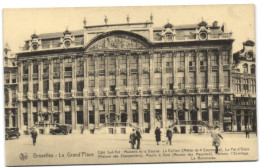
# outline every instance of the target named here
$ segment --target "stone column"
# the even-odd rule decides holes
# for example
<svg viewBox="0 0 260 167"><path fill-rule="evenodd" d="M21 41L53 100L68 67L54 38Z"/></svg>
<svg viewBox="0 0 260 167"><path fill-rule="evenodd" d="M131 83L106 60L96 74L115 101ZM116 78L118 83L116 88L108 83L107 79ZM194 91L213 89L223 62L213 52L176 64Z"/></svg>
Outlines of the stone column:
<svg viewBox="0 0 260 167"><path fill-rule="evenodd" d="M237 125L236 114L236 110L233 110L233 114L232 118L233 122L232 120L232 127L233 125L232 129L235 133L237 130Z"/></svg>
<svg viewBox="0 0 260 167"><path fill-rule="evenodd" d="M195 52L196 56L196 89L199 90L200 90L201 86L200 81L200 62L199 58L200 54L199 55L199 50L198 50Z"/></svg>
<svg viewBox="0 0 260 167"><path fill-rule="evenodd" d="M208 114L209 118L209 126L213 126L213 115L212 100L212 95L208 95L208 108L209 116Z"/></svg>
<svg viewBox="0 0 260 167"><path fill-rule="evenodd" d="M95 128L98 128L99 126L99 106L98 108L99 104L99 99L97 98L95 98L94 103L95 104L94 107L94 113L95 119L94 117L95 121Z"/></svg>
<svg viewBox="0 0 260 167"><path fill-rule="evenodd" d="M40 95L42 99L43 91L43 61L42 60L38 60L38 77L39 79L38 84L39 82L38 89L38 95ZM39 97L38 98L39 100Z"/></svg>
<svg viewBox="0 0 260 167"><path fill-rule="evenodd" d="M109 115L109 99L107 98L105 98L105 103L104 101L105 105L105 114L106 118L105 119L105 123L109 123L110 122Z"/></svg>
<svg viewBox="0 0 260 167"><path fill-rule="evenodd" d="M61 62L60 67L60 88L59 92L61 97L59 98L61 98L59 103L60 119L59 117L60 121L60 124L65 124L65 112L64 114L65 109L64 96L64 86L65 88L64 83L65 85L64 80L64 58L62 57L60 57Z"/></svg>
<svg viewBox="0 0 260 167"><path fill-rule="evenodd" d="M155 108L154 103L155 105L155 101L154 97L151 96L150 101L150 133L152 133L153 135L155 128Z"/></svg>
<svg viewBox="0 0 260 167"><path fill-rule="evenodd" d="M142 97L138 98L138 125L141 130L143 127L144 120L143 117L144 117L143 110L143 100Z"/></svg>
<svg viewBox="0 0 260 167"><path fill-rule="evenodd" d="M166 60L165 59L166 53L162 52L161 54L162 56L161 55L162 60L161 61L162 65L161 63L162 71L161 69L162 73L162 79L161 77L162 81L162 89L166 89Z"/></svg>
<svg viewBox="0 0 260 167"><path fill-rule="evenodd" d="M77 115L76 108L76 99L72 99L71 102L71 118L72 128L75 132L76 128L77 121L76 123L77 120L76 119L76 113Z"/></svg>
<svg viewBox="0 0 260 167"><path fill-rule="evenodd" d="M219 117L220 125L220 129L223 130L223 123L224 109L224 95L219 95L219 110L220 114Z"/></svg>
<svg viewBox="0 0 260 167"><path fill-rule="evenodd" d="M150 78L149 76L150 80L150 89L151 91L154 87L154 54L152 51L150 54L150 66L149 64L150 72Z"/></svg>
<svg viewBox="0 0 260 167"><path fill-rule="evenodd" d="M126 55L127 63L127 88L130 89L131 87L131 72L130 61L129 56L131 56L131 53L127 53Z"/></svg>
<svg viewBox="0 0 260 167"><path fill-rule="evenodd" d="M200 95L196 95L196 106L197 106L199 110L197 112L197 119L198 121L202 121L202 117L201 108L201 96Z"/></svg>
<svg viewBox="0 0 260 167"><path fill-rule="evenodd" d="M49 85L48 98L49 96L48 104L48 108L49 112L51 112L50 124L51 123L53 124L54 123L53 108L53 99L52 101L53 95L53 60L50 58L48 58L49 64Z"/></svg>
<svg viewBox="0 0 260 167"><path fill-rule="evenodd" d="M190 125L188 124L189 118L189 112L187 111L185 111L185 121L187 121L186 124L185 128L186 130L186 134L189 133L190 133ZM189 99L186 95L185 97L185 108L188 109L189 109Z"/></svg>
<svg viewBox="0 0 260 167"><path fill-rule="evenodd" d="M222 92L224 92L224 84L223 69L223 59L222 50L219 50L219 90Z"/></svg>
<svg viewBox="0 0 260 167"><path fill-rule="evenodd" d="M86 129L87 130L89 126L88 127L89 121L88 106L87 100L84 96L83 101L83 121L84 129L84 133L86 133Z"/></svg>
<svg viewBox="0 0 260 167"><path fill-rule="evenodd" d="M167 106L166 102L166 98L164 97L162 97L162 125L163 129L166 129L167 127L167 110L166 112L167 109L166 104Z"/></svg>
<svg viewBox="0 0 260 167"><path fill-rule="evenodd" d="M119 123L121 122L120 113L120 100L121 99L117 98L115 100L116 105L115 103L115 111L117 116L120 116L116 118L116 122Z"/></svg>
<svg viewBox="0 0 260 167"><path fill-rule="evenodd" d="M9 127L12 128L13 127L13 123L12 116L13 114L11 110L10 109L8 115L9 123Z"/></svg>
<svg viewBox="0 0 260 167"><path fill-rule="evenodd" d="M189 85L189 59L190 53L187 51L185 51L184 55L185 53L185 89L188 90L189 90L190 86Z"/></svg>
<svg viewBox="0 0 260 167"><path fill-rule="evenodd" d="M208 83L208 88L209 92L212 92L213 85L212 84L212 71L211 60L211 56L212 52L207 51L208 62L207 67L207 73L208 71L207 75Z"/></svg>
<svg viewBox="0 0 260 167"><path fill-rule="evenodd" d="M62 98L59 102L59 113L60 111L59 118L60 124L65 124L65 115L64 110L65 106L64 101Z"/></svg>
<svg viewBox="0 0 260 167"><path fill-rule="evenodd" d="M176 89L177 91L178 87L177 72L177 53L175 52L173 52L173 80L174 86L173 85L175 91Z"/></svg>
<svg viewBox="0 0 260 167"><path fill-rule="evenodd" d="M105 64L105 88L108 92L110 90L109 87L109 65L108 58L109 60L109 55L105 54L104 57L105 55L105 60L104 58Z"/></svg>
<svg viewBox="0 0 260 167"><path fill-rule="evenodd" d="M115 88L117 96L119 95L118 90L120 90L120 70L119 57L118 59L119 54L117 54L115 55L116 61L115 75L116 77L116 90ZM120 106L120 103L119 104Z"/></svg>
<svg viewBox="0 0 260 167"><path fill-rule="evenodd" d="M241 110L241 131L245 131L245 121L244 110Z"/></svg>
<svg viewBox="0 0 260 167"><path fill-rule="evenodd" d="M17 64L18 66L18 72L17 76L18 80L18 93L17 97L18 101L17 112L17 126L19 127L19 131L21 134L22 130L22 102L23 86L23 78L22 80L23 72L23 63L20 61L19 60Z"/></svg>
<svg viewBox="0 0 260 167"><path fill-rule="evenodd" d="M84 95L83 102L83 118L84 124L83 122L84 126L84 135L87 131L85 130L88 129L89 119L88 105L87 101L88 91L88 72L87 74L88 68L88 57L87 55L83 55L84 59L84 91L83 89L84 94L82 95Z"/></svg>
<svg viewBox="0 0 260 167"><path fill-rule="evenodd" d="M127 119L127 123L128 123L132 124L133 120L132 115L132 99L130 96L127 100L127 117L128 115Z"/></svg>

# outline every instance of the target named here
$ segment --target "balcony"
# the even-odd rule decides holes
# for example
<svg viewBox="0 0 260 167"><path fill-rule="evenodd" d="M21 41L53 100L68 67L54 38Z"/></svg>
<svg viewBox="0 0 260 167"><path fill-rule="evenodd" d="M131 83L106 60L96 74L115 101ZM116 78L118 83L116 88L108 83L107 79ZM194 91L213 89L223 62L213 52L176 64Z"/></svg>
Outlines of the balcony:
<svg viewBox="0 0 260 167"><path fill-rule="evenodd" d="M223 65L223 70L230 70L230 65Z"/></svg>
<svg viewBox="0 0 260 167"><path fill-rule="evenodd" d="M53 93L53 98L59 98L59 93Z"/></svg>
<svg viewBox="0 0 260 167"><path fill-rule="evenodd" d="M172 73L173 72L173 68L167 67L166 69L166 73Z"/></svg>
<svg viewBox="0 0 260 167"><path fill-rule="evenodd" d="M99 111L101 111L105 110L105 109L104 105L100 104L102 105L99 105Z"/></svg>
<svg viewBox="0 0 260 167"><path fill-rule="evenodd" d="M202 71L206 71L207 70L207 66L200 66L200 70Z"/></svg>
<svg viewBox="0 0 260 167"><path fill-rule="evenodd" d="M71 77L72 75L72 71L65 71L64 74L65 77Z"/></svg>
<svg viewBox="0 0 260 167"><path fill-rule="evenodd" d="M49 77L49 73L43 73L42 77L43 75L43 79L48 79Z"/></svg>
<svg viewBox="0 0 260 167"><path fill-rule="evenodd" d="M71 106L65 106L65 112L71 111Z"/></svg>
<svg viewBox="0 0 260 167"><path fill-rule="evenodd" d="M213 108L219 108L219 102L215 101L213 101Z"/></svg>
<svg viewBox="0 0 260 167"><path fill-rule="evenodd" d="M154 70L155 73L161 73L161 68L160 67L156 67Z"/></svg>
<svg viewBox="0 0 260 167"><path fill-rule="evenodd" d="M213 67L212 65L212 70L218 70L219 68L219 66L215 65Z"/></svg>
<svg viewBox="0 0 260 167"><path fill-rule="evenodd" d="M53 74L53 78L59 78L60 77L60 73L58 72L54 72Z"/></svg>
<svg viewBox="0 0 260 167"><path fill-rule="evenodd" d="M28 74L23 74L23 79L25 80L26 79L27 81L28 77Z"/></svg>
<svg viewBox="0 0 260 167"><path fill-rule="evenodd" d="M42 94L42 98L46 99L47 97L48 99L48 94L44 94L46 93Z"/></svg>
<svg viewBox="0 0 260 167"><path fill-rule="evenodd" d="M83 92L77 92L76 95L78 97L83 97Z"/></svg>
<svg viewBox="0 0 260 167"><path fill-rule="evenodd" d="M194 66L190 66L189 69L189 71L195 71L196 68Z"/></svg>
<svg viewBox="0 0 260 167"><path fill-rule="evenodd" d="M64 96L64 98L71 98L72 97L72 93L65 93Z"/></svg>
<svg viewBox="0 0 260 167"><path fill-rule="evenodd" d="M84 74L84 72L82 71L77 71L76 74L77 77L83 76Z"/></svg>
<svg viewBox="0 0 260 167"><path fill-rule="evenodd" d="M138 69L131 69L131 74L137 74L138 73Z"/></svg>
<svg viewBox="0 0 260 167"><path fill-rule="evenodd" d="M35 99L37 99L37 94L35 93L36 94L32 94L32 98Z"/></svg>
<svg viewBox="0 0 260 167"><path fill-rule="evenodd" d="M129 94L127 92L123 91L122 91L118 94L121 96L127 96Z"/></svg>
<svg viewBox="0 0 260 167"><path fill-rule="evenodd" d="M105 70L99 70L99 76L104 76L105 74Z"/></svg>
<svg viewBox="0 0 260 167"><path fill-rule="evenodd" d="M53 106L53 110L55 111L59 111L59 106Z"/></svg>
<svg viewBox="0 0 260 167"><path fill-rule="evenodd" d="M27 100L27 95L22 95L22 99L25 100Z"/></svg>
<svg viewBox="0 0 260 167"><path fill-rule="evenodd" d="M207 102L201 102L201 108L207 108L208 106L207 107Z"/></svg>
<svg viewBox="0 0 260 167"><path fill-rule="evenodd" d="M111 96L116 96L116 92L114 91L109 91L108 95Z"/></svg>
<svg viewBox="0 0 260 167"><path fill-rule="evenodd" d="M38 73L33 73L32 77L34 78L32 79L38 79Z"/></svg>
<svg viewBox="0 0 260 167"><path fill-rule="evenodd" d="M76 107L76 111L83 111L83 105L77 105Z"/></svg>
<svg viewBox="0 0 260 167"><path fill-rule="evenodd" d="M95 93L94 92L90 92L89 91L88 96L95 96Z"/></svg>

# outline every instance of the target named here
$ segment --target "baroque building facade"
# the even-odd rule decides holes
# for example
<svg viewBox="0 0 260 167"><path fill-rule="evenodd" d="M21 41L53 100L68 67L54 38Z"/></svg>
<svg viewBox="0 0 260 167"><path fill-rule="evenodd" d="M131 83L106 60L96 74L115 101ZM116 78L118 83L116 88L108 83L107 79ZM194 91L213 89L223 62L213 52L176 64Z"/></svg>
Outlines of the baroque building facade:
<svg viewBox="0 0 260 167"><path fill-rule="evenodd" d="M4 47L4 83L5 107L5 127L8 128L18 127L17 106L17 98L16 100L17 94L16 96L18 86L17 77L17 61L15 53L12 52L7 42Z"/></svg>
<svg viewBox="0 0 260 167"><path fill-rule="evenodd" d="M150 21L141 23L128 23L131 18L127 17L127 23L119 24L108 24L108 18L105 18L105 25L89 26L84 19L84 29L76 31L67 30L62 33L33 34L29 40L25 41L25 46L17 54L18 74L18 120L18 126L23 130L36 125L42 133L48 133L49 128L58 123L71 125L74 133L83 128L85 133L128 133L131 128L140 128L143 132L152 133L156 127L165 128L170 127L181 133L202 132L216 125L226 131L232 130L232 125L228 123L227 114L232 111L233 90L232 83L232 66L233 62L232 49L232 33L228 32L225 24L219 26L216 20L211 25L204 21L191 25L173 25L169 23L162 27L154 27L152 15Z"/></svg>
<svg viewBox="0 0 260 167"><path fill-rule="evenodd" d="M256 117L257 119L256 104L256 72L255 57L256 59L255 50L255 44L252 40L248 40L243 43L243 49L235 53L233 57L234 61L234 65L232 77L234 96L232 117L233 131L243 131L246 129L253 131L257 131L257 122Z"/></svg>

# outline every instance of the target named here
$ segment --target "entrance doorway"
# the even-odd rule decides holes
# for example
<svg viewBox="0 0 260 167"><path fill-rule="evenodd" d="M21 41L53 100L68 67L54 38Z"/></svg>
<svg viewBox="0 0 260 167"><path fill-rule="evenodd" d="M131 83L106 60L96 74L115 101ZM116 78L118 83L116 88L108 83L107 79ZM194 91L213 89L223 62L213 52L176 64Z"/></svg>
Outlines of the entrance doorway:
<svg viewBox="0 0 260 167"><path fill-rule="evenodd" d="M183 125L181 128L180 126L181 133L184 134L186 133L186 129Z"/></svg>
<svg viewBox="0 0 260 167"><path fill-rule="evenodd" d="M237 116L236 118L237 122L237 131L240 132L241 132L241 116Z"/></svg>

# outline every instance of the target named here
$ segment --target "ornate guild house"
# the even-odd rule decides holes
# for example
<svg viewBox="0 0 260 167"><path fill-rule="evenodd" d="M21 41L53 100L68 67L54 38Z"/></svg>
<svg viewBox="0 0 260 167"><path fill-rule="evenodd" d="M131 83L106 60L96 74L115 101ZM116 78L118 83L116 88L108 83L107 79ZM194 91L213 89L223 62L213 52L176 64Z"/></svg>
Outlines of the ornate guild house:
<svg viewBox="0 0 260 167"><path fill-rule="evenodd" d="M37 127L41 133L48 134L50 129L57 123L71 125L74 133L78 133L83 129L85 133L108 133L113 134L129 133L132 128L139 128L145 133L154 133L154 128L159 127L164 129L170 126L178 133L198 133L207 131L217 124L223 131L243 131L246 127L254 129L256 125L255 117L256 113L255 96L255 53L251 50L254 42L244 42L244 49L236 53L233 60L232 47L233 39L225 24L221 25L216 21L210 24L202 20L200 23L188 25L176 25L168 23L162 27L154 27L152 14L148 22L130 23L130 17L126 18L127 23L119 24L108 24L108 17L104 19L105 25L89 26L84 18L84 29L76 31L65 30L59 33L33 34L30 39L25 41L25 45L17 54L17 67L9 67L13 70L17 70L17 96L16 109L5 109L10 113L17 112L13 125L18 127L23 131L33 126Z"/></svg>

